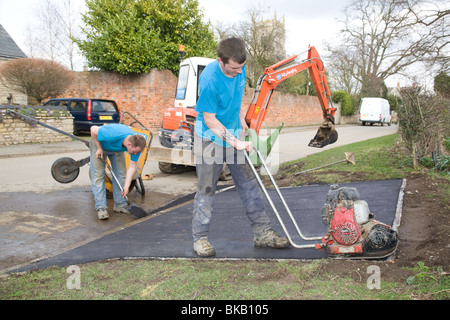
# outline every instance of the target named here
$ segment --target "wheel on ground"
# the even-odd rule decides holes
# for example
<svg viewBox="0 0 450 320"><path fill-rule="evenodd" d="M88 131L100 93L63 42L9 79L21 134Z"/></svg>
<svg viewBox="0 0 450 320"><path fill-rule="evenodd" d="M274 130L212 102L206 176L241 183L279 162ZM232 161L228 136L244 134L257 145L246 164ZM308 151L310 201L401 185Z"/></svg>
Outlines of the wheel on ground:
<svg viewBox="0 0 450 320"><path fill-rule="evenodd" d="M56 160L53 164L51 168L51 173L53 178L57 181L61 183L69 183L74 181L78 176L80 171L79 167L74 159L67 157L63 157L65 158L60 158Z"/></svg>

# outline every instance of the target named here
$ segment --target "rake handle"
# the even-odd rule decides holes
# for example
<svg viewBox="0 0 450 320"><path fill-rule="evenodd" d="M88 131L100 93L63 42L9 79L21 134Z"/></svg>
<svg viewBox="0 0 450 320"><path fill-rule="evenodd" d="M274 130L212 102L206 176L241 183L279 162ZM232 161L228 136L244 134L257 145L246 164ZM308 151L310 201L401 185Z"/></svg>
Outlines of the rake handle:
<svg viewBox="0 0 450 320"><path fill-rule="evenodd" d="M122 192L123 192L123 189L118 179L114 173L111 167L107 161L103 159L102 160L105 164L113 177L115 181L119 187ZM128 197L127 196L123 197L128 201Z"/></svg>
<svg viewBox="0 0 450 320"><path fill-rule="evenodd" d="M340 160L333 163L328 164L324 165L314 168L309 169L299 172L298 172L293 175L298 175L303 173L315 170L334 165L340 163L347 161L345 158L344 160Z"/></svg>

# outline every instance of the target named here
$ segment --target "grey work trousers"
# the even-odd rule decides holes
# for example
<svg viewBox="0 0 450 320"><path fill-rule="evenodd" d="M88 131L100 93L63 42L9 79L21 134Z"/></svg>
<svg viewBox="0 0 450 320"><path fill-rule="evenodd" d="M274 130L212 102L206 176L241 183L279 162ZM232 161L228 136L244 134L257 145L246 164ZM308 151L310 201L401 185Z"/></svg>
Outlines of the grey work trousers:
<svg viewBox="0 0 450 320"><path fill-rule="evenodd" d="M197 191L194 200L192 226L193 241L196 241L202 238L207 238L211 219L214 208L214 199L217 185L223 166L224 161L227 164L235 185L237 191L244 206L246 215L251 223L251 227L254 233L262 233L270 229L270 220L266 213L262 197L258 183L251 169L245 160L244 151L238 151L233 147L225 148L220 146L209 140L203 139L196 135L194 141L194 153L198 180Z"/></svg>

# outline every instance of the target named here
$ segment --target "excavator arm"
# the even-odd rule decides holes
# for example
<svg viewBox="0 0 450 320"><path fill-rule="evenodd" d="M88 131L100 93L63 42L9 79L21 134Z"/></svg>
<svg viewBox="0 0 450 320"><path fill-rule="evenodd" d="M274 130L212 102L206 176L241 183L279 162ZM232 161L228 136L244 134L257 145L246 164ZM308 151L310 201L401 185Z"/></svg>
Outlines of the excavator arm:
<svg viewBox="0 0 450 320"><path fill-rule="evenodd" d="M334 117L335 115L335 109L332 104L331 96L326 79L324 65L315 47L309 47L308 52L308 58L300 63L295 63L299 55L294 55L271 66L265 69L262 75L258 80L253 97L246 114L245 119L249 128L255 130L258 134L265 117L275 88L283 81L290 77L307 69L309 72L318 97L323 111L323 123L319 128L315 136L308 145L312 147L318 147L320 148L337 141L338 135L334 127L335 123Z"/></svg>

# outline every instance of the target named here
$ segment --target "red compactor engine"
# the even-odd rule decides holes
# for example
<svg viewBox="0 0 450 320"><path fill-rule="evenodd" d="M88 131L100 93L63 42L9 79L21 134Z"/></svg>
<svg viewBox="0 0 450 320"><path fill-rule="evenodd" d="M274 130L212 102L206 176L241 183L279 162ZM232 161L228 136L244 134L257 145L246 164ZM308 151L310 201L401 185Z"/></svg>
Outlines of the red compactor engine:
<svg viewBox="0 0 450 320"><path fill-rule="evenodd" d="M340 189L338 185L332 185L327 195L327 202L322 209L322 215L323 221L327 226L327 234L322 237L322 244L317 246L326 247L331 258L358 258L379 259L384 258L392 254L396 249L398 242L397 232L391 229L391 227L373 219L375 217L370 212L367 202L359 199L359 194L356 188L352 188L344 187Z"/></svg>

